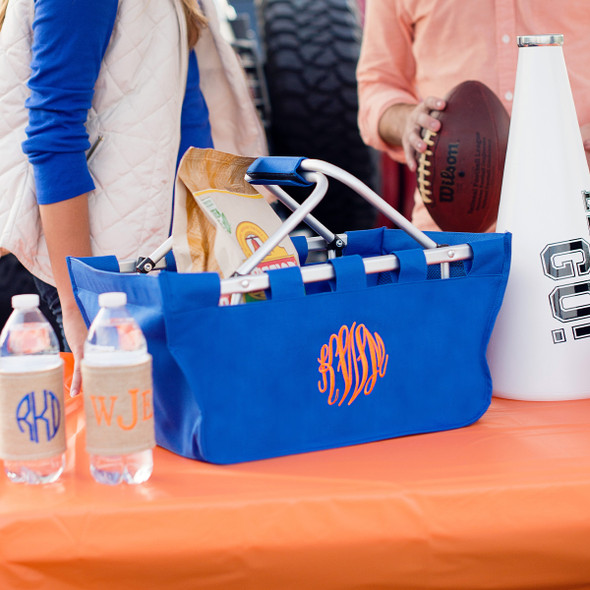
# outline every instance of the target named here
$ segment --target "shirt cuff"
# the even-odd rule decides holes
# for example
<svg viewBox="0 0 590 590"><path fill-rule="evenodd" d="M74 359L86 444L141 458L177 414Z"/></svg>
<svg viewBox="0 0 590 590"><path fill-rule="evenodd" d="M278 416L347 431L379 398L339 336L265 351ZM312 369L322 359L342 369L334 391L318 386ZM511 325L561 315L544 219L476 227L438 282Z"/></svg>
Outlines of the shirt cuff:
<svg viewBox="0 0 590 590"><path fill-rule="evenodd" d="M417 99L409 93L402 90L397 90L386 87L384 88L374 88L364 91L366 96L361 95L361 107L359 113L359 126L363 140L367 144L378 150L385 152L393 159L401 163L405 163L405 156L402 146L392 146L383 141L379 134L378 128L380 120L384 112L391 106L395 104L417 104Z"/></svg>
<svg viewBox="0 0 590 590"><path fill-rule="evenodd" d="M95 185L87 166L85 152L61 153L45 153L41 156L30 158L33 165L37 199L38 204L43 205L64 201L94 190Z"/></svg>

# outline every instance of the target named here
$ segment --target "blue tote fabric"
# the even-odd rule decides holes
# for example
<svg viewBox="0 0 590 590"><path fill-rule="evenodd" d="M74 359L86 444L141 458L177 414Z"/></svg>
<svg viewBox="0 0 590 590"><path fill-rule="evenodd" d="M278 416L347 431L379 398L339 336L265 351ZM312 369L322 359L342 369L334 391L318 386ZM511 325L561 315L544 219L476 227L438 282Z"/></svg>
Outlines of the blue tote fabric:
<svg viewBox="0 0 590 590"><path fill-rule="evenodd" d="M154 390L157 443L183 456L224 464L317 450L412 434L456 428L473 423L485 412L491 400L492 386L485 353L505 288L510 262L510 234L430 234L440 244L471 244L473 261L452 264L451 278L441 280L437 270L426 266L422 249L404 231L379 229L348 233L348 246L343 257L332 260L335 278L320 286L303 285L299 267L269 272L270 287L266 300L234 306L218 307L220 283L216 273L186 274L163 271L157 277L118 274L115 261L107 259L70 259L70 272L79 303L90 321L96 312L98 292L123 289L128 295L130 308L144 330L154 362ZM401 262L399 271L370 275L364 273L362 257L395 252Z"/></svg>

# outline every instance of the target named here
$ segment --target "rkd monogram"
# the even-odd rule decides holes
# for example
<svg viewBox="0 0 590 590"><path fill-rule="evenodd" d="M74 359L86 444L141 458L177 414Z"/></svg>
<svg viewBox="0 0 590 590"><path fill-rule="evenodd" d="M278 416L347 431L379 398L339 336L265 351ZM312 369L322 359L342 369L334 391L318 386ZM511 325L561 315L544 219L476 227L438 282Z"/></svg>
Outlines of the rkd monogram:
<svg viewBox="0 0 590 590"><path fill-rule="evenodd" d="M34 391L27 394L22 398L17 407L16 412L16 420L20 431L28 434L30 440L35 443L50 441L55 437L59 429L61 421L61 408L57 397L52 391L44 389L42 393L40 393L36 396Z"/></svg>
<svg viewBox="0 0 590 590"><path fill-rule="evenodd" d="M318 359L321 378L318 382L319 393L328 393L328 404L341 406L348 397L347 405L351 405L362 391L366 396L371 393L378 378L385 376L388 359L383 341L378 333L371 334L364 324L358 324L354 322L351 327L342 326L337 334L331 334L328 344L323 345ZM340 373L342 388L338 387L337 373Z"/></svg>

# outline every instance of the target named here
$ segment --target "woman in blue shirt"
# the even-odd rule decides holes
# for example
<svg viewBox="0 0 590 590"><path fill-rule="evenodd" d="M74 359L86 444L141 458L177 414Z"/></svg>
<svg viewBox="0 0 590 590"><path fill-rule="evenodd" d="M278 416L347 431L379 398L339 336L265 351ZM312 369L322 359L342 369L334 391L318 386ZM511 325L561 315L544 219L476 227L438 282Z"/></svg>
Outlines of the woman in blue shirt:
<svg viewBox="0 0 590 590"><path fill-rule="evenodd" d="M36 195L56 288L37 279L39 290L63 325L66 340L77 360L81 359L87 330L73 296L66 264L66 256L92 256L88 199L96 187L88 167L87 154L91 146L86 128L87 118L92 105L96 84L118 15L119 0L34 0L34 9L31 71L28 83L30 95L25 104L29 117L23 149L33 167ZM188 71L180 121L181 135L178 158L188 146L213 147L208 109L199 85L199 71L195 51L190 51L188 58ZM182 0L187 23L189 47L195 44L206 21L195 0ZM80 376L77 368L72 386L73 396L80 390ZM162 219L160 223L169 225L171 219ZM4 12L0 12L0 19L4 20Z"/></svg>

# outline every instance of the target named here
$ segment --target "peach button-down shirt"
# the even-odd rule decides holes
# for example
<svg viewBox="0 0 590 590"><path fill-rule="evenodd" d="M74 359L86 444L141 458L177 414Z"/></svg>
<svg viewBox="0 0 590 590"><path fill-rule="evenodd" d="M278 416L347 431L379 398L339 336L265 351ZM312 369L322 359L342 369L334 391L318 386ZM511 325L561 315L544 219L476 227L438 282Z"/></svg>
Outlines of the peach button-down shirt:
<svg viewBox="0 0 590 590"><path fill-rule="evenodd" d="M590 122L590 0L367 0L364 33L357 74L359 90L359 125L364 142L387 153L397 161L404 162L403 150L384 144L378 133L379 119L388 106L399 103L417 103L429 95L441 97L463 80L479 80L494 90L510 114L512 105L518 53L517 35L564 34L564 55L580 126ZM437 229L418 198L413 217L415 223L424 229Z"/></svg>

